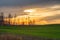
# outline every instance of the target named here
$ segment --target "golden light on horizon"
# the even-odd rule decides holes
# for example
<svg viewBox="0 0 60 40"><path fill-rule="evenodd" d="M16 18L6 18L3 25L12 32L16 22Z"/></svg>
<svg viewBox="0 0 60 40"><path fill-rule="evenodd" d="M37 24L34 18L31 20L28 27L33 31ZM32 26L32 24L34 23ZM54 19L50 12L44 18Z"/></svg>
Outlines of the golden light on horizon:
<svg viewBox="0 0 60 40"><path fill-rule="evenodd" d="M47 21L43 20L39 20L42 18L47 16L51 16L51 14L47 14L51 12L46 12L42 9L38 8L33 9L35 8L31 9L27 9L23 11L29 14L28 15L18 16L14 18L11 18L10 22L11 20L11 24L17 24L18 25L23 24L27 25L32 24L36 24L34 25L38 24L37 25L41 24L42 25L47 24Z"/></svg>
<svg viewBox="0 0 60 40"><path fill-rule="evenodd" d="M39 25L39 24L43 25L47 23L47 22L43 20L39 20L39 18L37 17L29 17L26 15L24 16L18 16L15 18L11 18L10 21L11 25ZM7 22L9 22L9 17L8 20ZM5 20L6 22L6 19Z"/></svg>
<svg viewBox="0 0 60 40"><path fill-rule="evenodd" d="M23 10L23 12L29 14L27 15L21 15L14 18L11 18L11 22L13 23L10 24L15 24L15 23L19 25L22 24L29 25L29 23L33 24L37 25L35 24L39 25L41 24L42 25L47 24L49 23L45 20L40 20L42 19L49 16L53 16L56 15L56 12L59 13L60 11L51 11L53 10L51 9L39 8L33 8L31 9L27 9Z"/></svg>

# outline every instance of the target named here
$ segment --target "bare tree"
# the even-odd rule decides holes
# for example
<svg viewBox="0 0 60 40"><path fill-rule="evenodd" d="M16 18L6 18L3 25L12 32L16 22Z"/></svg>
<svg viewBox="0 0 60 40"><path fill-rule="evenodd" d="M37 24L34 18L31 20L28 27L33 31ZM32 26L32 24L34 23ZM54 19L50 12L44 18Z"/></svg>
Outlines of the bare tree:
<svg viewBox="0 0 60 40"><path fill-rule="evenodd" d="M17 17L16 13L14 17Z"/></svg>
<svg viewBox="0 0 60 40"><path fill-rule="evenodd" d="M9 25L12 17L10 13L8 16L9 20Z"/></svg>
<svg viewBox="0 0 60 40"><path fill-rule="evenodd" d="M17 16L15 13L14 19L14 23L16 26L16 21L15 23L16 19L15 17L17 17Z"/></svg>
<svg viewBox="0 0 60 40"><path fill-rule="evenodd" d="M5 13L1 12L0 19L0 25L4 24L4 14Z"/></svg>

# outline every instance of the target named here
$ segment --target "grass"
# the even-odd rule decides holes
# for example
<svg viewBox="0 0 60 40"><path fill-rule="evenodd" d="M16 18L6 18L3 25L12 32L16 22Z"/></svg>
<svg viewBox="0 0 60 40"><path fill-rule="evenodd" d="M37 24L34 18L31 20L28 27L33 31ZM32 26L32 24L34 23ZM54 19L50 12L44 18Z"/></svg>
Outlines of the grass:
<svg viewBox="0 0 60 40"><path fill-rule="evenodd" d="M41 37L54 38L60 38L60 25L42 25L44 26L41 25L39 26L0 26L0 33L9 33L22 35L28 35Z"/></svg>

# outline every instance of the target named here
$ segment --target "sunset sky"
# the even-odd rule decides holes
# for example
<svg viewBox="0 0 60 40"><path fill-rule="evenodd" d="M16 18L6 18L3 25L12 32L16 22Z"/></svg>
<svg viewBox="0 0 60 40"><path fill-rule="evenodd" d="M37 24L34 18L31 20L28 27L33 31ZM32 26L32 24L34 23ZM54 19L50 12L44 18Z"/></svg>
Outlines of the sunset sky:
<svg viewBox="0 0 60 40"><path fill-rule="evenodd" d="M60 0L0 0L0 12L4 12L4 16L8 16L9 13L13 14L12 15L13 17L15 13L17 16L16 18L20 18L21 16L25 17L28 16L32 19L33 18L35 18L36 21L38 17L39 21L40 19L42 23L43 20L45 22L46 21L45 25L46 24L60 24Z"/></svg>

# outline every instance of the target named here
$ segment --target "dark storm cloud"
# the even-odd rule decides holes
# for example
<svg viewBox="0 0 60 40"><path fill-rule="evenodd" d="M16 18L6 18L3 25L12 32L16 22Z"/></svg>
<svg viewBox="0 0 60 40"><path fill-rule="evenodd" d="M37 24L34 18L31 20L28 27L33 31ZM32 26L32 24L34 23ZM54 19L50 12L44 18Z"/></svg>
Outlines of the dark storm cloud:
<svg viewBox="0 0 60 40"><path fill-rule="evenodd" d="M36 5L34 4L41 5L51 5L56 4L60 4L60 0L0 0L0 6L17 6L30 5Z"/></svg>
<svg viewBox="0 0 60 40"><path fill-rule="evenodd" d="M52 21L53 20L60 19L60 14L57 14L57 15L45 17L44 21L45 20Z"/></svg>

